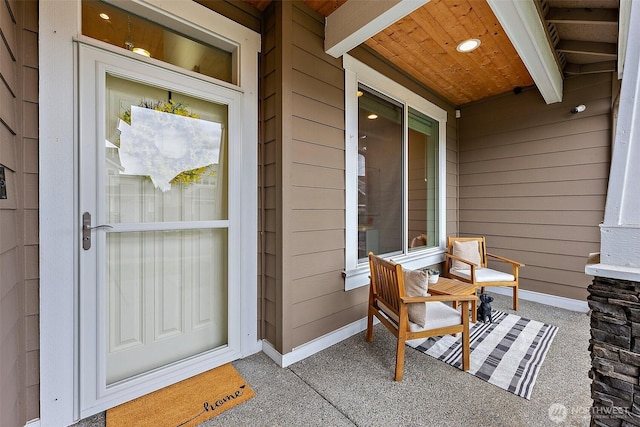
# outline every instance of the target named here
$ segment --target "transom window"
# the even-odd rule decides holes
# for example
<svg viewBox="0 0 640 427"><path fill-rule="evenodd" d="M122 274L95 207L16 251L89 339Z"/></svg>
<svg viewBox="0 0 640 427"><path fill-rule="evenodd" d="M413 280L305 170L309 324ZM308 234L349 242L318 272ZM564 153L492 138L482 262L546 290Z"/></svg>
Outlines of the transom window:
<svg viewBox="0 0 640 427"><path fill-rule="evenodd" d="M237 79L234 68L236 46L217 38L213 37L205 43L132 13L114 6L103 1L93 0L82 0L82 34L87 36L131 51L138 54L160 60L173 65L230 83L237 84Z"/></svg>
<svg viewBox="0 0 640 427"><path fill-rule="evenodd" d="M345 75L347 140L346 159L346 253L345 268L346 290L366 285L368 271L367 256L370 251L398 262L409 268L425 267L441 261L443 249L444 223L444 148L446 121L446 112L352 58L344 56Z"/></svg>

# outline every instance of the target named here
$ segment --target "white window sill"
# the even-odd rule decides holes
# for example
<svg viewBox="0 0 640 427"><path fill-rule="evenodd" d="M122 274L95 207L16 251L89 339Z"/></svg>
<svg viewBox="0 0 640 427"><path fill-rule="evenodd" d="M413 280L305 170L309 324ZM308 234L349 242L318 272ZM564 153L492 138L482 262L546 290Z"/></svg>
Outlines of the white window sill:
<svg viewBox="0 0 640 427"><path fill-rule="evenodd" d="M412 253L405 255L392 256L388 258L394 262L400 264L405 268L410 269L420 269L443 262L445 250L444 248L433 248L416 253ZM349 291L369 284L369 267L368 263L361 263L354 269L343 271L343 276L345 280L345 291Z"/></svg>

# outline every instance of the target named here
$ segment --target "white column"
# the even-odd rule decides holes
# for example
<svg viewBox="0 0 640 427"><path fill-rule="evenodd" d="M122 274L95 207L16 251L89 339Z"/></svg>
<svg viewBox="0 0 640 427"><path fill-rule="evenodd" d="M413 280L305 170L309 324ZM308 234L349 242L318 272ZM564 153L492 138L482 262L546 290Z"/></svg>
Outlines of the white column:
<svg viewBox="0 0 640 427"><path fill-rule="evenodd" d="M612 157L604 221L601 225L601 250L599 260L594 255L585 269L586 274L625 280L640 281L640 74L640 25L633 25L628 27L628 35L620 99L619 113ZM630 22L640 22L640 2L630 2Z"/></svg>

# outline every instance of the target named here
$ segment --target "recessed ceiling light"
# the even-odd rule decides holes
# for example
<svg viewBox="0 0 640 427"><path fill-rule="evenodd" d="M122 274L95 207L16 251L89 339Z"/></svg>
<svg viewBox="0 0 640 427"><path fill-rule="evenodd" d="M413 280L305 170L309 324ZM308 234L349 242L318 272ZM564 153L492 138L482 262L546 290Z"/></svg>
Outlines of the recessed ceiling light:
<svg viewBox="0 0 640 427"><path fill-rule="evenodd" d="M377 114L373 114L373 113L367 116L367 118L371 120L377 119L378 117L378 115Z"/></svg>
<svg viewBox="0 0 640 427"><path fill-rule="evenodd" d="M460 43L457 47L457 51L462 52L470 52L474 50L478 47L480 46L481 42L479 39L469 39Z"/></svg>
<svg viewBox="0 0 640 427"><path fill-rule="evenodd" d="M101 13L99 14L100 18L101 18L105 20L109 20L110 18L108 14L104 13Z"/></svg>
<svg viewBox="0 0 640 427"><path fill-rule="evenodd" d="M147 57L151 57L150 52L142 48L134 47L132 50L133 52Z"/></svg>

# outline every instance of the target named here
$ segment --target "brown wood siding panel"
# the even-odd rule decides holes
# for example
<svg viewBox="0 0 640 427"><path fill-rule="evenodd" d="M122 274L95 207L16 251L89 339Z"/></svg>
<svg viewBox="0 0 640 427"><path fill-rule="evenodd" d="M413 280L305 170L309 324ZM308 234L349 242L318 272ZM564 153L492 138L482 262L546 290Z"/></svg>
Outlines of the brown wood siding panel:
<svg viewBox="0 0 640 427"><path fill-rule="evenodd" d="M11 170L15 170L17 166L17 158L16 145L14 137L7 127L0 123L0 163Z"/></svg>
<svg viewBox="0 0 640 427"><path fill-rule="evenodd" d="M300 95L298 93L294 93L292 99L293 111L296 117L303 118L310 121L319 121L324 124L340 129L344 129L344 110L339 108L334 107Z"/></svg>
<svg viewBox="0 0 640 427"><path fill-rule="evenodd" d="M528 196L532 194L543 194L549 197L571 195L597 195L606 192L607 184L607 180L603 179L584 179L579 181L566 181L531 183L508 183L489 185L477 185L460 188L460 198L472 197L479 198L504 198L524 196Z"/></svg>
<svg viewBox="0 0 640 427"><path fill-rule="evenodd" d="M490 172L463 175L460 180L461 185L466 186L476 185L480 186L485 185L500 185L505 183L518 182L530 182L530 183L567 181L589 179L608 179L609 172L608 163L604 163L568 165L561 168L553 167L545 167L529 170L525 177L519 170L508 171ZM606 133L602 135L606 138Z"/></svg>
<svg viewBox="0 0 640 427"><path fill-rule="evenodd" d="M584 267L588 254L599 250L600 231L598 225L603 219L607 187L611 145L611 75L590 75L566 80L563 103L545 105L536 91L529 90L517 95L511 94L464 106L460 122L459 207L460 235L485 235L489 252L519 260L527 265L521 271L521 288L569 298L585 299L591 278L584 274ZM570 113L571 108L581 102L588 106L584 113L576 115ZM492 265L505 269L498 263Z"/></svg>
<svg viewBox="0 0 640 427"><path fill-rule="evenodd" d="M12 1L0 3L0 165L5 167L8 190L8 199L0 201L0 297L0 382L0 415L3 425L25 425L27 421L39 417L39 287L38 178L38 65L37 32L38 6L36 1Z"/></svg>
<svg viewBox="0 0 640 427"><path fill-rule="evenodd" d="M589 115L574 117L569 121L549 124L542 126L530 126L526 128L504 131L495 134L481 135L470 130L470 134L461 134L461 139L472 139L474 142L473 146L467 146L464 151L461 151L460 156L462 158L468 153L475 152L480 154L486 149L492 147L502 147L508 145L513 145L523 143L524 148L529 146L532 141L540 141L551 140L576 135L587 135L591 133L610 128L610 120L606 114ZM467 117L467 111L465 111L463 117ZM464 129L468 129L466 123ZM530 149L536 150L535 146ZM565 115L561 111L560 114Z"/></svg>
<svg viewBox="0 0 640 427"><path fill-rule="evenodd" d="M297 326L301 326L321 319L326 318L356 306L362 303L364 294L368 294L368 292L349 292L339 291L332 293L323 295L314 299L307 300L296 304L293 311L293 323Z"/></svg>
<svg viewBox="0 0 640 427"><path fill-rule="evenodd" d="M338 312L329 317L324 317L312 322L299 326L293 330L293 343L296 346L309 342L316 338L335 331L336 325L348 325L366 316L366 295L363 295L361 288L353 291L360 295L359 300L365 301L355 306L351 307L346 310Z"/></svg>
<svg viewBox="0 0 640 427"><path fill-rule="evenodd" d="M345 200L343 190L329 189L325 188L293 187L291 191L292 198L291 203L291 209L344 209Z"/></svg>
<svg viewBox="0 0 640 427"><path fill-rule="evenodd" d="M545 154L572 155L573 152L583 150L586 148L597 148L603 146L602 141L606 140L608 128L597 129L592 125L590 131L566 135L555 135L551 138L538 139L535 145L530 143L530 141L515 143L511 135L506 137L503 135L496 135L490 140L494 144L504 143L501 145L493 146L489 148L485 148L466 151L460 154L460 162L480 162L488 160L506 159Z"/></svg>
<svg viewBox="0 0 640 427"><path fill-rule="evenodd" d="M2 6L2 10L0 13L0 41L5 44L10 53L13 60L15 61L19 54L18 53L19 49L17 45L17 38L16 34L18 26L14 20L16 11L10 8L18 6L15 3L11 5L9 3L3 2Z"/></svg>
<svg viewBox="0 0 640 427"><path fill-rule="evenodd" d="M344 101L344 92L342 88L338 88L332 85L295 70L293 74L293 84L294 88L304 88L304 93L301 94L315 100L339 109L343 109Z"/></svg>
<svg viewBox="0 0 640 427"><path fill-rule="evenodd" d="M11 90L15 90L17 83L17 67L16 63L13 59L10 51L5 43L0 42L0 78Z"/></svg>
<svg viewBox="0 0 640 427"><path fill-rule="evenodd" d="M293 46L293 65L295 69L301 73L318 78L340 89L344 90L344 73L340 61L337 65L326 61L319 57L301 48L303 47Z"/></svg>
<svg viewBox="0 0 640 427"><path fill-rule="evenodd" d="M341 150L344 150L344 129L340 129L329 126L325 124L307 120L297 117L293 117L293 138L298 141L302 141L333 148Z"/></svg>
<svg viewBox="0 0 640 427"><path fill-rule="evenodd" d="M465 163L465 174L482 173L487 172L504 171L523 170L539 168L573 166L577 164L591 164L606 163L609 159L609 153L610 149L606 147L600 147L592 148L588 147L582 150L576 150L565 157L556 153L540 154L516 158L491 160L489 161ZM571 159L569 163L567 157Z"/></svg>
<svg viewBox="0 0 640 427"><path fill-rule="evenodd" d="M17 131L17 127L18 101L5 83L0 80L0 120L10 131L14 135Z"/></svg>
<svg viewBox="0 0 640 427"><path fill-rule="evenodd" d="M334 169L338 169L342 171L342 179L343 183L337 188L344 188L344 151L320 145L296 141L292 141L292 160L298 166L298 170L308 168L308 171L301 171L307 174L319 168L313 168L316 166ZM294 185L303 185L297 180L295 176L296 170L292 171ZM327 187L336 188L336 185L327 185Z"/></svg>
<svg viewBox="0 0 640 427"><path fill-rule="evenodd" d="M204 6L224 16L249 28L258 33L261 33L261 14L259 10L244 2L212 0L193 0Z"/></svg>
<svg viewBox="0 0 640 427"><path fill-rule="evenodd" d="M466 210L460 213L460 220L466 222L493 223L501 223L510 222L516 224L546 224L591 226L595 223L603 222L602 211L568 211L563 215L557 215L557 212L547 211L548 210L535 212L529 211L518 212L515 216L513 212L505 211L468 211Z"/></svg>
<svg viewBox="0 0 640 427"><path fill-rule="evenodd" d="M320 231L313 231L297 232L296 237L292 243L292 253L297 255L312 254L339 249L344 249L344 230L322 230Z"/></svg>
<svg viewBox="0 0 640 427"><path fill-rule="evenodd" d="M291 229L293 232L306 231L329 230L340 230L344 232L345 226L345 218L344 211L340 209L332 210L323 209L319 210L293 210L291 218Z"/></svg>
<svg viewBox="0 0 640 427"><path fill-rule="evenodd" d="M292 165L292 179L296 186L308 187L340 189L344 189L344 170L318 166L312 164L301 162Z"/></svg>
<svg viewBox="0 0 640 427"><path fill-rule="evenodd" d="M276 302L279 271L277 265L280 261L280 255L278 251L279 232L278 209L278 192L277 187L279 180L278 176L280 169L277 133L279 114L277 110L277 93L280 88L280 84L277 79L276 67L278 54L275 21L275 11L272 6L264 13L265 30L262 37L261 74L261 118L263 123L262 134L262 155L261 198L260 202L264 217L261 249L263 262L262 269L261 304L261 337L275 345L278 339Z"/></svg>
<svg viewBox="0 0 640 427"><path fill-rule="evenodd" d="M514 211L523 210L560 212L564 215L563 211L586 210L597 210L598 205L604 206L606 195L590 196L577 196L547 197L543 195L534 197L513 197L502 199L498 205L494 199L473 198L459 199L459 208L461 211L465 209L478 210L499 210ZM517 216L517 211L513 213Z"/></svg>
<svg viewBox="0 0 640 427"><path fill-rule="evenodd" d="M325 273L342 271L344 267L344 249L338 249L330 251L312 254L303 254L292 257L290 266L292 281Z"/></svg>
<svg viewBox="0 0 640 427"><path fill-rule="evenodd" d="M330 294L341 293L344 291L344 285L341 279L342 274L339 270L320 274L311 277L307 277L293 281L294 286L293 299L296 304L304 301L313 300Z"/></svg>

